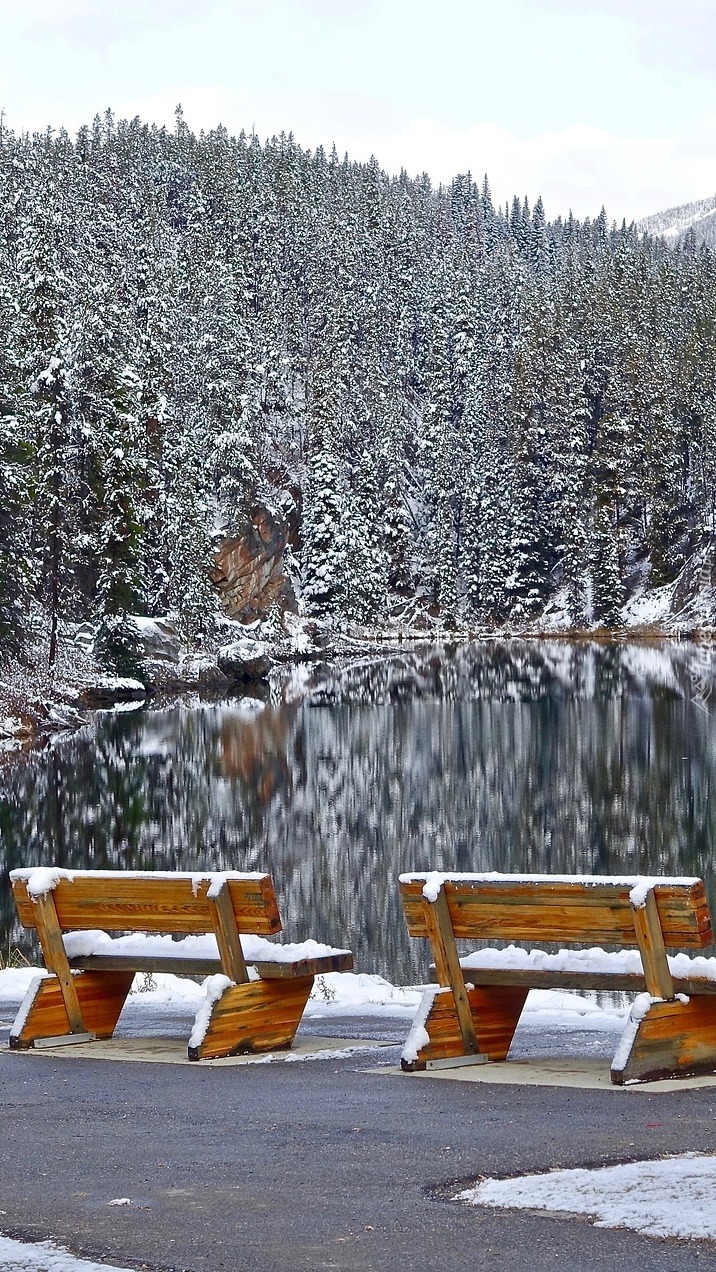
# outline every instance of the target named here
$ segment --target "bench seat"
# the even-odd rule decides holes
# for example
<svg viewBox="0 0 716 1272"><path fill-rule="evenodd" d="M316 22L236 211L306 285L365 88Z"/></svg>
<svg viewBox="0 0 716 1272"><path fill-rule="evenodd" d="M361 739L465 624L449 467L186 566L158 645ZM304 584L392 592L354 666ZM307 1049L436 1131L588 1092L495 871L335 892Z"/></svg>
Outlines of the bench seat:
<svg viewBox="0 0 716 1272"><path fill-rule="evenodd" d="M614 952L595 947L585 950L562 950L554 954L541 950L510 946L503 949L483 948L459 959L465 982L477 985L521 985L536 989L593 990L615 992L645 992L647 987L639 951ZM666 957L676 993L687 994L693 993L716 994L716 958L694 957L678 954ZM431 964L431 978L435 979L437 969Z"/></svg>
<svg viewBox="0 0 716 1272"><path fill-rule="evenodd" d="M103 931L81 931L64 934L63 941L70 967L75 970L133 971L182 975L207 976L222 972L223 968L216 938L212 935L187 936L179 940L163 935L134 934L113 938ZM310 940L300 943L275 944L261 937L244 935L241 940L245 963L253 973L253 979L305 977L352 970L353 959L350 951L339 949Z"/></svg>
<svg viewBox="0 0 716 1272"><path fill-rule="evenodd" d="M427 990L403 1050L402 1067L411 1072L435 1065L505 1060L530 989L627 991L636 997L610 1070L614 1084L716 1071L716 959L680 952L701 950L713 943L712 924L703 882L696 878L442 874L434 872L400 876L400 893L410 936L428 938L434 959L432 970L437 986ZM468 955L459 955L457 940L475 940L481 947ZM557 953L531 947L540 943L564 945ZM485 947L489 941L511 942L506 948Z"/></svg>

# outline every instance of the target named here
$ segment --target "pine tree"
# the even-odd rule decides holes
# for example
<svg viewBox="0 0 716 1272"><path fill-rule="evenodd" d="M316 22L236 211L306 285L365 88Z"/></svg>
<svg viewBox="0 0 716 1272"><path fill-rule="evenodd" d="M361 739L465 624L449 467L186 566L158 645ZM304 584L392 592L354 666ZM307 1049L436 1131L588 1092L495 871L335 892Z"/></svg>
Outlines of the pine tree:
<svg viewBox="0 0 716 1272"><path fill-rule="evenodd" d="M303 502L301 566L302 574L302 600L308 614L326 618L339 617L345 593L345 552L343 544L343 524L345 497L342 473L335 449L334 436L339 427L338 418L339 407L337 390L327 369L318 374L313 388L311 421L310 448L306 465L306 479Z"/></svg>
<svg viewBox="0 0 716 1272"><path fill-rule="evenodd" d="M20 338L26 379L26 424L32 429L37 467L33 533L34 546L41 560L42 595L47 604L50 624L48 658L51 668L56 661L60 620L69 610L72 592L72 511L75 500L73 435L67 366L67 333L61 305L68 285L60 263L58 240L60 230L59 217L46 214L25 220L18 258L24 309Z"/></svg>

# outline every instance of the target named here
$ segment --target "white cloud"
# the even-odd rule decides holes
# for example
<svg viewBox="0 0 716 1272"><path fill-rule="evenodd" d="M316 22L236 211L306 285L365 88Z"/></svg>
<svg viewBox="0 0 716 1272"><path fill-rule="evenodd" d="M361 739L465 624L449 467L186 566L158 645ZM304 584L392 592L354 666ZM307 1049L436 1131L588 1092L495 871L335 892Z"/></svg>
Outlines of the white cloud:
<svg viewBox="0 0 716 1272"><path fill-rule="evenodd" d="M558 12L571 18L577 13L614 17L622 24L625 34L642 60L676 70L700 71L712 74L716 71L716 10L712 0L649 0L537 0L546 12Z"/></svg>
<svg viewBox="0 0 716 1272"><path fill-rule="evenodd" d="M700 33L716 29L716 6L709 0L639 0L472 0L361 0L112 0L0 0L3 35L0 99L9 127L44 130L49 124L73 130L110 106L116 115L173 125L174 108L180 101L191 127L209 129L221 122L232 132L255 129L261 138L285 130L307 148L336 146L359 160L374 154L389 171L428 172L435 181L448 181L457 171L488 172L496 199L542 194L549 214L596 215L603 202L610 217L630 219L712 193L716 184L714 94L706 63L716 56L716 38L697 56ZM699 73L684 72L690 58Z"/></svg>

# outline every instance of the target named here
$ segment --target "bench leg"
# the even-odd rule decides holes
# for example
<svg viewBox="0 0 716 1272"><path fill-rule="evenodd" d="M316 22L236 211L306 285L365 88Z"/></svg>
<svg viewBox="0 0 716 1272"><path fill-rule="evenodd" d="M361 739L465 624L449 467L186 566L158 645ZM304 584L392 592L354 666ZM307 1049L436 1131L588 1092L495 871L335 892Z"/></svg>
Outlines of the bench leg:
<svg viewBox="0 0 716 1272"><path fill-rule="evenodd" d="M19 1011L10 1035L9 1044L12 1049L29 1049L37 1039L69 1036L73 1034L58 978L52 975L33 982ZM80 1005L85 1030L99 1038L111 1037L132 983L133 972L88 972L73 973L73 982Z"/></svg>
<svg viewBox="0 0 716 1272"><path fill-rule="evenodd" d="M480 1054L493 1061L504 1060L507 1055L529 990L518 987L475 987L468 990L467 995L477 1036ZM408 1072L424 1070L428 1061L456 1058L466 1054L452 991L447 987L436 992L424 1024L429 1042L418 1050L417 1059L401 1060L401 1067Z"/></svg>
<svg viewBox="0 0 716 1272"><path fill-rule="evenodd" d="M716 996L704 995L668 1001L652 999L645 1005L645 994L635 1002L611 1068L611 1081L617 1085L633 1082L716 1072Z"/></svg>
<svg viewBox="0 0 716 1272"><path fill-rule="evenodd" d="M203 1037L196 1025L188 1049L189 1060L216 1058L245 1053L257 1053L286 1048L291 1045L310 994L314 976L260 980L238 985L227 982L223 991L213 1004Z"/></svg>

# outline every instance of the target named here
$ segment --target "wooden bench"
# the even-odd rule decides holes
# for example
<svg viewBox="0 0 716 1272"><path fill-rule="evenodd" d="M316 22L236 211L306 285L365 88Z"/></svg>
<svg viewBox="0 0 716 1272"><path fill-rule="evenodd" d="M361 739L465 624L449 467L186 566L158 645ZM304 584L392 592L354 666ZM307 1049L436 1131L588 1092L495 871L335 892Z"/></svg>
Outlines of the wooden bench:
<svg viewBox="0 0 716 1272"><path fill-rule="evenodd" d="M11 1030L10 1047L22 1050L46 1039L82 1040L111 1037L136 972L164 972L208 977L205 1002L198 1013L187 1051L191 1060L290 1047L317 974L352 969L352 953L311 942L282 946L266 939L282 929L273 882L267 874L82 871L37 868L12 871L10 877L19 919L26 928L36 929L48 974L33 981ZM112 940L108 933L130 934Z"/></svg>
<svg viewBox="0 0 716 1272"><path fill-rule="evenodd" d="M668 957L666 950L700 950L713 943L712 925L703 883L698 879L666 879L431 874L400 876L400 891L409 934L430 940L437 986L427 990L403 1051L402 1066L407 1072L440 1065L505 1060L530 988L628 991L637 995L611 1067L613 1084L716 1071L716 958ZM481 949L467 957L459 957L456 940L555 943L571 948L556 954L518 949ZM614 952L575 947L614 946Z"/></svg>

